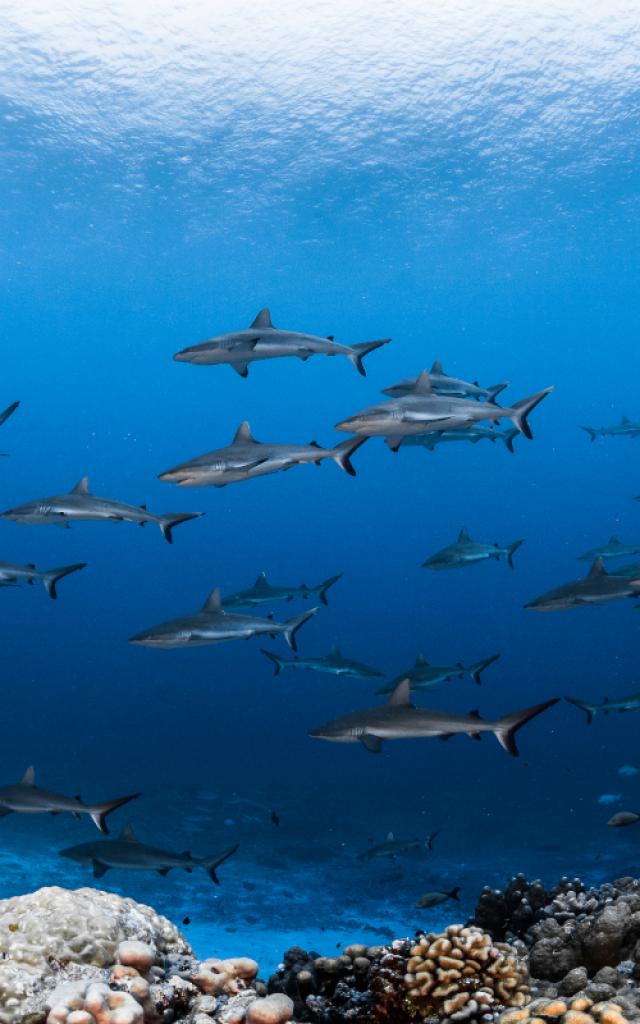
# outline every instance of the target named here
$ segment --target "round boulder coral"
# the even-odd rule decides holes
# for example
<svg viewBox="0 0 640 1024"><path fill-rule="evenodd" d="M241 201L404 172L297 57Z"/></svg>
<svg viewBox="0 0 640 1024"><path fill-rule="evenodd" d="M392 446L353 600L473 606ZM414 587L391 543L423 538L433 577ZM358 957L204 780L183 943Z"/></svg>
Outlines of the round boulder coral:
<svg viewBox="0 0 640 1024"><path fill-rule="evenodd" d="M622 1012L621 1007L612 1002L595 1003L588 998L579 996L572 1000L554 999L536 999L518 1009L508 1010L499 1017L499 1024L550 1024L555 1021L559 1024L629 1024Z"/></svg>

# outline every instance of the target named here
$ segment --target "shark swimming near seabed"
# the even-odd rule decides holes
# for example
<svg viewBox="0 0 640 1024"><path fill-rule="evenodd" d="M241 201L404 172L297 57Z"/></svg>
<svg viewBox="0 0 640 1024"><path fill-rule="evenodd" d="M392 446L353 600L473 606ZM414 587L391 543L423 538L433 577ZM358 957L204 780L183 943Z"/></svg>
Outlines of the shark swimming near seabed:
<svg viewBox="0 0 640 1024"><path fill-rule="evenodd" d="M196 457L159 474L159 479L183 487L202 487L206 486L223 487L229 484L288 470L297 465L312 464L318 466L326 459L332 459L347 475L356 476L350 458L367 438L360 438L344 441L330 449L324 449L315 442L306 445L262 443L253 437L249 423L245 421L237 428L232 444Z"/></svg>
<svg viewBox="0 0 640 1024"><path fill-rule="evenodd" d="M346 357L363 377L367 375L362 361L367 354L391 342L389 338L349 345L338 344L332 336L322 337L306 333L276 328L272 322L269 308L262 308L248 328L213 337L203 342L183 349L174 355L174 360L198 365L229 365L243 378L247 377L251 363L268 359L287 357L295 357L304 361L317 354L329 356L341 355Z"/></svg>
<svg viewBox="0 0 640 1024"><path fill-rule="evenodd" d="M0 586L10 586L22 581L31 584L36 580L42 582L49 597L55 600L57 596L56 586L60 580L70 574L85 568L87 563L76 563L68 566L39 571L33 563L22 565L0 561Z"/></svg>
<svg viewBox="0 0 640 1024"><path fill-rule="evenodd" d="M205 513L192 513L186 512L157 515L149 512L145 506L135 506L115 500L100 497L90 493L88 477L84 476L69 493L41 498L12 508L0 513L0 517L20 524L37 525L54 525L66 528L70 528L72 522L83 521L107 521L116 522L127 521L143 526L148 523L158 525L166 541L172 543L172 531L176 526L200 517Z"/></svg>
<svg viewBox="0 0 640 1024"><path fill-rule="evenodd" d="M266 572L260 572L253 586L224 598L222 602L224 608L255 606L283 601L290 602L297 598L307 600L312 596L317 596L323 605L328 605L327 592L332 586L342 578L342 572L314 586L308 586L304 583L296 586L279 586L268 583Z"/></svg>
<svg viewBox="0 0 640 1024"><path fill-rule="evenodd" d="M640 543L626 544L620 541L618 536L612 535L606 544L600 546L590 550L579 556L578 560L593 562L597 558L607 559L625 557L630 557L636 555L640 555Z"/></svg>
<svg viewBox="0 0 640 1024"><path fill-rule="evenodd" d="M540 611L555 611L596 605L623 598L640 596L640 577L632 577L606 573L603 560L600 556L594 561L586 577L573 581L551 590L524 605L525 608Z"/></svg>
<svg viewBox="0 0 640 1024"><path fill-rule="evenodd" d="M440 361L436 360L428 373L432 389L435 393L443 396L469 398L480 400L494 401L500 393L510 386L511 381L506 381L484 389L476 382L469 382L446 374ZM415 388L418 377L409 377L385 389L381 393L394 397L401 397L412 392Z"/></svg>
<svg viewBox="0 0 640 1024"><path fill-rule="evenodd" d="M428 373L425 369L417 379L414 389L406 395L369 407L335 425L336 429L364 437L384 436L391 451L397 452L406 436L469 427L479 420L497 421L504 418L510 419L517 430L530 440L533 436L528 423L528 417L532 411L554 388L549 387L515 403L511 407L501 406L494 402L481 402L472 399L441 396L433 390Z"/></svg>
<svg viewBox="0 0 640 1024"><path fill-rule="evenodd" d="M216 870L238 850L238 843L219 853L200 858L193 856L190 851L176 853L142 843L137 839L133 827L129 824L123 830L117 839L84 843L59 851L61 856L81 864L92 866L94 879L102 878L108 870L115 869L134 871L155 871L164 877L173 869L181 869L189 873L196 869L204 869L213 883L219 886L220 882Z"/></svg>
<svg viewBox="0 0 640 1024"><path fill-rule="evenodd" d="M152 648L161 649L201 646L232 640L249 639L256 636L268 636L274 638L281 633L292 650L297 651L296 632L320 610L316 607L282 623L277 622L270 618L262 618L225 612L218 587L211 592L200 612L165 622L135 635L129 639L130 643Z"/></svg>
<svg viewBox="0 0 640 1024"><path fill-rule="evenodd" d="M515 427L507 430L500 430L496 428L477 425L470 427L462 426L456 429L437 431L423 434L410 435L404 438L401 444L401 448L410 447L421 447L433 452L441 444L446 443L467 442L475 445L482 440L487 440L491 442L502 441L511 455L515 451L513 441L519 432Z"/></svg>
<svg viewBox="0 0 640 1024"><path fill-rule="evenodd" d="M569 703L577 707L585 713L587 720L587 724L591 725L595 716L597 713L622 712L640 711L640 693L636 693L625 697L617 698L611 698L605 697L602 703L598 704L570 696L565 696L565 700Z"/></svg>
<svg viewBox="0 0 640 1024"><path fill-rule="evenodd" d="M102 834L107 834L106 817L118 808L139 797L141 793L136 793L117 799L94 804L86 804L78 797L70 798L36 786L34 767L29 767L18 784L0 787L0 818L12 813L33 814L52 814L69 813L77 818L84 814L88 815Z"/></svg>
<svg viewBox="0 0 640 1024"><path fill-rule="evenodd" d="M260 650L275 666L274 675L278 675L282 669L301 669L327 673L339 676L346 676L360 678L378 678L383 676L382 672L363 663L344 657L338 646L333 645L328 654L316 657L296 657L292 659L286 659L266 650Z"/></svg>
<svg viewBox="0 0 640 1024"><path fill-rule="evenodd" d="M422 654L418 654L414 666L401 673L387 685L377 690L375 695L383 695L393 692L398 683L407 677L410 681L412 692L433 689L437 688L441 683L463 678L467 673L477 685L481 685L481 673L492 664L499 659L500 655L496 654L490 657L467 666L460 662L453 665L431 665Z"/></svg>
<svg viewBox="0 0 640 1024"><path fill-rule="evenodd" d="M627 436L633 438L640 436L640 422L634 422L624 415L618 424L608 427L603 426L598 428L594 428L587 426L582 426L581 429L588 433L592 442L599 436Z"/></svg>
<svg viewBox="0 0 640 1024"><path fill-rule="evenodd" d="M383 842L372 846L358 855L359 860L368 861L373 859L384 858L392 859L401 854L423 848L431 852L433 848L433 843L441 830L437 830L422 839L418 838L410 839L396 839L393 832L389 832Z"/></svg>
<svg viewBox="0 0 640 1024"><path fill-rule="evenodd" d="M412 704L410 697L410 679L404 679L396 687L386 704L347 714L309 732L311 737L339 743L360 743L368 752L381 753L384 740L432 738L436 737L446 739L458 734L465 734L474 739L480 739L483 732L491 732L506 752L513 756L519 756L514 734L529 721L557 703L560 698L555 698L496 720L483 720L475 710L466 715L419 708Z"/></svg>
<svg viewBox="0 0 640 1024"><path fill-rule="evenodd" d="M506 558L507 564L514 569L513 556L516 550L525 542L521 539L517 540L505 546L501 546L497 542L493 544L473 541L466 528L462 528L456 541L433 554L422 563L422 567L434 570L440 570L460 568L489 560L499 561L502 557Z"/></svg>

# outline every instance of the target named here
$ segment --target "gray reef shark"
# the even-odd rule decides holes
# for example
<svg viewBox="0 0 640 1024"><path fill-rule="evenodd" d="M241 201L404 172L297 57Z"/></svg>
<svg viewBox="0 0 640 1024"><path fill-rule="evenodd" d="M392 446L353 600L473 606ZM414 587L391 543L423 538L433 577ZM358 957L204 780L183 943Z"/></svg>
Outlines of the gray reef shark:
<svg viewBox="0 0 640 1024"><path fill-rule="evenodd" d="M428 709L419 709L410 702L410 679L404 679L397 686L386 704L344 715L310 732L309 736L333 742L348 743L361 743L366 750L375 753L381 753L383 741L390 740L429 738L437 737L447 739L457 734L465 734L474 739L480 739L481 733L488 732L493 734L504 749L513 756L519 756L515 741L515 734L527 722L558 702L559 698L554 698L537 705L493 721L481 719L476 711L463 715Z"/></svg>
<svg viewBox="0 0 640 1024"><path fill-rule="evenodd" d="M71 491L65 494L41 498L10 509L0 514L0 518L12 520L19 524L40 525L53 525L69 528L72 521L127 521L143 526L147 523L157 524L168 543L172 543L172 531L175 526L199 517L205 513L169 513L158 515L149 512L145 506L135 506L94 495L90 492L88 477L84 476Z"/></svg>
<svg viewBox="0 0 640 1024"><path fill-rule="evenodd" d="M392 859L399 854L416 850L423 847L429 851L433 851L433 842L439 833L439 829L423 839L416 838L403 840L396 839L393 832L389 832L384 842L373 846L358 855L358 859L368 861L373 859L384 858Z"/></svg>
<svg viewBox="0 0 640 1024"><path fill-rule="evenodd" d="M130 638L129 643L160 649L209 645L229 640L238 640L267 635L273 638L281 633L291 648L297 651L296 634L301 626L317 613L318 608L313 608L283 623L276 622L269 618L262 618L228 613L223 609L219 588L214 588L200 612L163 623L142 632Z"/></svg>
<svg viewBox="0 0 640 1024"><path fill-rule="evenodd" d="M316 657L296 657L292 659L285 659L266 650L260 650L275 666L274 675L278 675L282 669L298 669L311 670L341 676L368 678L382 677L384 673L363 663L344 657L339 648L334 644L328 654Z"/></svg>
<svg viewBox="0 0 640 1024"><path fill-rule="evenodd" d="M634 422L624 415L618 424L608 427L594 428L582 425L581 429L588 433L592 442L599 436L627 436L633 438L640 436L640 422Z"/></svg>
<svg viewBox="0 0 640 1024"><path fill-rule="evenodd" d="M634 544L626 544L621 542L618 536L613 535L606 544L588 551L578 557L579 560L592 562L597 558L605 559L632 556L640 554L640 543Z"/></svg>
<svg viewBox="0 0 640 1024"><path fill-rule="evenodd" d="M256 606L282 601L290 602L297 598L307 599L313 595L317 595L322 604L328 605L327 592L335 583L341 579L342 574L338 574L314 586L303 584L296 586L276 586L269 583L265 572L260 572L253 586L224 598L222 602L225 608L237 607Z"/></svg>
<svg viewBox="0 0 640 1024"><path fill-rule="evenodd" d="M237 428L232 444L187 461L159 474L159 479L185 487L199 487L206 486L223 487L229 484L288 470L297 465L308 463L319 465L325 459L330 458L347 474L355 477L355 471L349 459L366 438L342 442L332 449L325 449L313 442L307 445L259 443L252 435L249 423L245 421Z"/></svg>
<svg viewBox="0 0 640 1024"><path fill-rule="evenodd" d="M95 804L84 804L79 797L70 798L35 786L35 772L33 767L29 767L20 782L11 786L0 787L0 818L12 813L37 814L51 814L70 813L76 817L85 814L89 815L99 830L104 834L108 833L106 818L111 812L137 798L141 795L137 793L113 800Z"/></svg>
<svg viewBox="0 0 640 1024"><path fill-rule="evenodd" d="M410 680L412 691L421 690L435 689L443 682L447 682L457 678L462 678L468 673L477 685L481 685L481 673L493 663L499 659L500 655L498 654L467 666L460 662L453 666L431 665L422 654L418 654L415 663L411 668L400 674L389 684L376 691L376 695L383 695L393 692L398 683L407 678Z"/></svg>
<svg viewBox="0 0 640 1024"><path fill-rule="evenodd" d="M442 396L481 399L494 402L498 395L512 383L508 381L483 389L477 382L468 382L446 374L440 361L436 359L429 373L429 379L434 392ZM409 377L394 385L384 389L382 393L394 397L400 397L413 391L417 382L418 377Z"/></svg>
<svg viewBox="0 0 640 1024"><path fill-rule="evenodd" d="M525 608L541 611L555 611L600 604L622 598L640 596L640 577L633 578L606 573L602 558L597 558L593 563L586 577L566 584L545 593L539 597L524 605Z"/></svg>
<svg viewBox="0 0 640 1024"><path fill-rule="evenodd" d="M456 542L438 551L422 563L422 567L437 570L460 568L489 560L500 560L501 557L505 557L509 566L514 569L513 556L516 550L525 542L521 539L501 547L497 542L493 544L472 541L467 529L461 529Z"/></svg>
<svg viewBox="0 0 640 1024"><path fill-rule="evenodd" d="M565 696L565 700L585 712L587 719L587 724L592 724L595 715L599 712L606 714L613 711L621 712L640 711L640 693L639 693L620 698L611 698L605 697L601 704L597 704L569 696Z"/></svg>
<svg viewBox="0 0 640 1024"><path fill-rule="evenodd" d="M174 355L174 360L199 365L211 365L228 364L243 378L247 378L249 364L267 359L286 357L297 357L304 361L316 354L331 356L344 355L362 376L367 376L362 361L367 354L388 343L390 338L355 344L350 346L337 343L331 335L325 338L301 332L279 329L273 325L269 309L263 308L248 328L217 336L195 345L185 348Z"/></svg>
<svg viewBox="0 0 640 1024"><path fill-rule="evenodd" d="M87 563L79 563L63 567L46 570L38 570L33 563L22 565L0 561L0 586L11 586L23 580L30 584L37 580L42 582L48 595L53 599L57 598L56 584L64 577L85 567Z"/></svg>
<svg viewBox="0 0 640 1024"><path fill-rule="evenodd" d="M171 869L181 869L190 873L196 868L204 869L215 884L220 884L216 869L238 850L237 844L219 853L201 858L194 857L190 852L176 853L144 844L138 840L131 825L126 825L118 839L84 843L60 851L60 855L81 864L92 865L94 878L99 879L110 869L142 871L155 871L165 877Z"/></svg>
<svg viewBox="0 0 640 1024"><path fill-rule="evenodd" d="M475 444L482 440L487 440L491 442L502 441L510 453L514 453L513 441L519 431L515 428L503 431L492 427L475 426L407 436L402 440L401 447L422 447L432 452L440 444L447 443L464 442Z"/></svg>
<svg viewBox="0 0 640 1024"><path fill-rule="evenodd" d="M414 389L408 394L365 409L337 424L336 429L362 436L384 436L391 451L397 451L406 436L473 426L475 421L510 419L518 431L531 440L532 435L527 418L530 413L554 388L549 387L515 403L510 407L502 407L493 402L481 402L467 398L450 397L439 395L433 390L428 373L425 369L418 378Z"/></svg>

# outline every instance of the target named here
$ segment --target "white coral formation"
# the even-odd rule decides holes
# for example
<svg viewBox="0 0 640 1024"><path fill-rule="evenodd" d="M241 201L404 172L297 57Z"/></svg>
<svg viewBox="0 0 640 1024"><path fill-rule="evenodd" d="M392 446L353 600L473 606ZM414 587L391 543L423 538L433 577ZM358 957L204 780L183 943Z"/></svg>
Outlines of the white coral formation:
<svg viewBox="0 0 640 1024"><path fill-rule="evenodd" d="M500 1007L522 1006L527 1000L526 972L511 947L505 944L495 944L488 934L477 928L452 925L443 933L424 935L411 950L405 977L409 1000L415 1003L423 1015L438 1016L443 1020L464 1021L481 1016Z"/></svg>
<svg viewBox="0 0 640 1024"><path fill-rule="evenodd" d="M47 1024L143 1024L144 1012L141 1002L128 992L113 990L106 983L88 982L71 982L64 985L54 991L51 997L52 1006L47 1017Z"/></svg>
<svg viewBox="0 0 640 1024"><path fill-rule="evenodd" d="M190 954L190 948L176 927L151 908L113 894L87 888L73 891L51 886L23 896L0 901L0 1024L28 1024L42 1019L41 1009L43 987L55 985L56 973L71 964L103 969L115 963L119 944L126 940L143 941L161 953ZM83 1024L79 1019L70 1024Z"/></svg>
<svg viewBox="0 0 640 1024"><path fill-rule="evenodd" d="M231 958L223 960L214 958L210 958L199 963L196 969L191 975L191 980L200 990L209 995L217 995L223 993L230 995L236 995L248 986L256 977L258 972L258 963L250 958Z"/></svg>

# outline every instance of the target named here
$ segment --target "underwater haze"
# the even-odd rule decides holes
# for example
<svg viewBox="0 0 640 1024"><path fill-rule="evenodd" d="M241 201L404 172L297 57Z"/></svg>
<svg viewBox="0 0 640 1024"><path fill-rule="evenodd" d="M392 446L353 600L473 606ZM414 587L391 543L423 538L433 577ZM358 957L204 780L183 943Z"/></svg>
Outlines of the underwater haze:
<svg viewBox="0 0 640 1024"><path fill-rule="evenodd" d="M640 809L640 776L619 776L619 767L640 765L636 714L586 714L563 700L519 731L517 760L491 737L387 741L376 755L359 743L328 743L307 734L339 716L384 702L374 692L424 656L435 665L466 665L500 654L476 685L467 675L413 695L417 706L493 719L566 694L595 704L637 693L640 616L632 599L544 614L522 607L540 594L589 572L578 556L616 536L640 546L640 438L589 435L581 429L640 419L638 378L639 144L638 11L629 3L549 3L317 2L199 3L8 3L1 27L1 408L21 404L0 428L1 510L68 491L86 475L93 493L159 512L203 512L203 517L176 527L170 547L154 523L74 522L69 530L0 519L0 560L46 568L88 563L60 583L55 604L40 584L0 587L3 709L0 786L16 783L33 764L38 785L90 803L141 792L107 820L112 838L130 821L142 842L203 857L239 844L214 886L204 873L110 871L95 881L91 867L58 856L61 849L101 838L88 816L8 814L0 818L0 897L48 885L95 885L143 900L179 923L200 953L255 955L268 970L291 942L329 954L339 940L377 941L471 916L479 891L520 871L554 882L563 873L594 883L637 871L639 832L606 827L612 812ZM183 488L157 478L169 468L230 443L243 420L260 442L334 446L349 436L334 426L384 399L381 391L438 361L449 375L486 386L510 380L500 405L555 387L529 417L533 440L518 435L511 454L502 441L390 448L373 436L352 457L355 478L329 460L217 488ZM261 571L273 585L314 585L342 573L322 604L315 596L243 611L282 621L318 604L319 612L296 633L300 658L324 656L332 648L383 673L365 678L275 667L260 649L292 658L282 635L162 651L127 642L156 624L197 612L215 587L225 596L252 586ZM275 325L346 344L392 338L365 358L366 378L344 356L255 360L244 379L228 365L188 365L171 356L212 336L247 328L266 306ZM435 573L421 564L464 529L478 542L524 542L512 557ZM423 838L439 829L434 845L388 859L357 856L387 838ZM422 894L457 887L461 903L417 910Z"/></svg>

